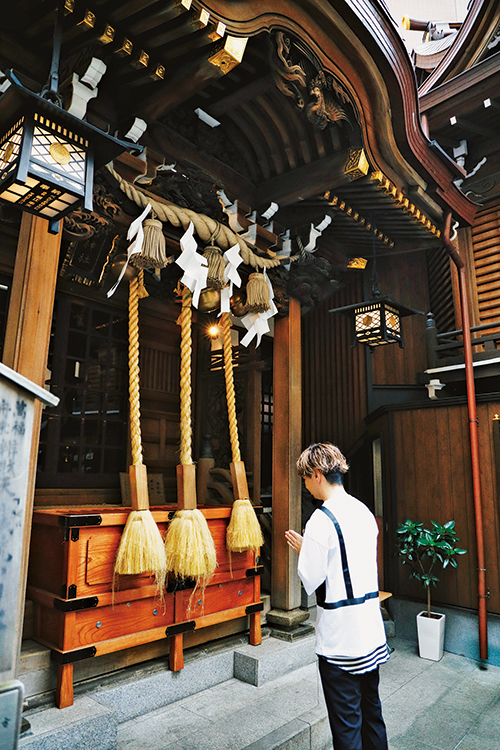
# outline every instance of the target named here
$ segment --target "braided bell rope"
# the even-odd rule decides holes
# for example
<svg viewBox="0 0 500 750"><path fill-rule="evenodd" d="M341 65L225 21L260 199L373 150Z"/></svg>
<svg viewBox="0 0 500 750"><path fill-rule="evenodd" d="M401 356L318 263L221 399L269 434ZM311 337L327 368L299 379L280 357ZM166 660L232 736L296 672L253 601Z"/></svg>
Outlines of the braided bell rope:
<svg viewBox="0 0 500 750"><path fill-rule="evenodd" d="M129 399L131 444L132 462L134 464L143 464L140 418L139 364L139 322L138 318L139 296L139 278L135 277L130 280L129 287L129 314L128 319L129 341Z"/></svg>
<svg viewBox="0 0 500 750"><path fill-rule="evenodd" d="M181 326L180 367L180 463L184 465L192 464L191 443L192 426L191 421L191 354L192 350L191 329L191 319L192 315L191 304L191 293L187 286L183 288L182 307L178 322Z"/></svg>
<svg viewBox="0 0 500 750"><path fill-rule="evenodd" d="M223 338L224 368L225 373L226 393L230 438L232 453L233 463L239 462L241 458L238 433L236 413L234 379L232 357L231 328L229 313L222 313L221 317Z"/></svg>
<svg viewBox="0 0 500 750"><path fill-rule="evenodd" d="M192 221L196 233L203 243L212 242L220 247L224 252L237 243L244 263L258 269L278 267L284 259L289 262L296 260L298 256L282 258L264 258L256 255L242 237L235 233L231 229L212 218L178 206L171 203L167 205L156 201L139 190L133 185L125 180L108 164L107 168L119 184L120 188L130 200L143 209L149 203L159 220L170 223L176 227L181 227L186 231Z"/></svg>

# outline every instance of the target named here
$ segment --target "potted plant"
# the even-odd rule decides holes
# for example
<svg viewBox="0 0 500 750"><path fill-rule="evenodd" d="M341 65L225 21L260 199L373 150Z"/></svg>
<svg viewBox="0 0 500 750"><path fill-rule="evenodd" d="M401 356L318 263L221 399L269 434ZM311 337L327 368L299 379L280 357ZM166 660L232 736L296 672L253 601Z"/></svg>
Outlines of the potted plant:
<svg viewBox="0 0 500 750"><path fill-rule="evenodd" d="M431 588L439 580L435 574L435 568L439 565L444 569L449 566L457 568L456 556L465 554L466 550L457 547L458 538L455 529L455 521L449 521L443 525L432 521L432 529L425 529L422 523L417 523L408 519L397 527L396 547L403 565L408 565L411 570L410 576L418 580L427 592L427 611L417 614L417 628L420 657L439 661L443 656L445 615L431 612Z"/></svg>

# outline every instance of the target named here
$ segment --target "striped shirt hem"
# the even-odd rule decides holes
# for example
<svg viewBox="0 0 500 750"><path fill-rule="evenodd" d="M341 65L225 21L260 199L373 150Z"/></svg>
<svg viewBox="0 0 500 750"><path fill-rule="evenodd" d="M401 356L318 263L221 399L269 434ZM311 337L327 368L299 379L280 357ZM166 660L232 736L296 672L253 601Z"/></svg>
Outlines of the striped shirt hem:
<svg viewBox="0 0 500 750"><path fill-rule="evenodd" d="M367 655L362 657L322 656L328 662L340 668L353 674L362 674L373 670L382 664L388 661L390 653L386 643L375 649Z"/></svg>

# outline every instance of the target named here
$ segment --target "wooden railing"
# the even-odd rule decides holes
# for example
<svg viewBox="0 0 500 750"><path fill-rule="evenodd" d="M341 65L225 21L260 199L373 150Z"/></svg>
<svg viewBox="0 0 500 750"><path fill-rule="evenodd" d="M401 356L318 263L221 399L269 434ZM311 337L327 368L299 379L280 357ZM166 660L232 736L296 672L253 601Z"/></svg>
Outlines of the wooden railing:
<svg viewBox="0 0 500 750"><path fill-rule="evenodd" d="M427 313L426 340L428 369L463 362L463 330L456 330L438 334L433 313ZM500 355L498 347L500 343L500 320L470 328L471 334L484 334L472 337L472 343L474 359L489 359Z"/></svg>

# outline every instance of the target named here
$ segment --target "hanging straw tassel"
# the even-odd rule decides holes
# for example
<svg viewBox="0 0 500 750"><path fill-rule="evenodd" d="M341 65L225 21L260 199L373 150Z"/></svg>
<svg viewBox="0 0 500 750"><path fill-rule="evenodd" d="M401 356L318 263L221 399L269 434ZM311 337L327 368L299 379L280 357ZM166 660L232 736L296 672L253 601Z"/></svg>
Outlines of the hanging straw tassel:
<svg viewBox="0 0 500 750"><path fill-rule="evenodd" d="M217 290L221 290L225 286L226 282L224 276L225 266L226 266L220 247L210 245L205 248L203 255L208 260L208 265L207 286Z"/></svg>
<svg viewBox="0 0 500 750"><path fill-rule="evenodd" d="M180 578L194 578L203 584L214 572L217 564L215 545L204 516L196 507L195 467L192 461L191 444L191 294L186 286L183 291L182 309L179 321L181 329L180 421L180 463L177 467L178 510L169 526L165 544L168 571Z"/></svg>
<svg viewBox="0 0 500 750"><path fill-rule="evenodd" d="M252 313L256 313L267 312L270 308L269 288L264 274L257 272L250 274L246 287L247 300L246 307L247 312Z"/></svg>
<svg viewBox="0 0 500 750"><path fill-rule="evenodd" d="M115 574L134 575L153 572L158 590L163 596L166 574L166 558L163 540L149 508L147 477L147 470L143 463L140 421L139 368L139 330L138 321L139 277L130 280L129 295L129 392L132 465L129 469L132 509L129 515L121 538L115 563Z"/></svg>
<svg viewBox="0 0 500 750"><path fill-rule="evenodd" d="M141 268L159 269L168 266L168 260L166 254L166 241L162 231L163 227L162 222L155 218L145 219L143 223L144 238L142 248L140 253L134 253L130 259L130 264L136 267Z"/></svg>
<svg viewBox="0 0 500 750"><path fill-rule="evenodd" d="M223 338L224 364L230 438L233 461L230 466L232 478L235 501L232 508L231 517L226 534L226 546L230 552L241 552L249 550L255 550L262 546L264 542L260 525L249 497L244 463L241 459L236 414L234 380L232 359L231 326L228 312L221 315Z"/></svg>

